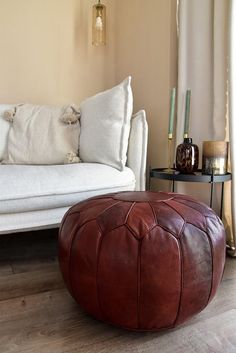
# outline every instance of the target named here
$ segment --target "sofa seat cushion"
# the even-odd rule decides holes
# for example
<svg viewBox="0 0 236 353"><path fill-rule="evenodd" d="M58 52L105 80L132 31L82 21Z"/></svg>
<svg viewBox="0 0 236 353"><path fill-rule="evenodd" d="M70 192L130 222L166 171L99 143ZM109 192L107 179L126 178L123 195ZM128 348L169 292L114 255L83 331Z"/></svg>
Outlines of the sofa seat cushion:
<svg viewBox="0 0 236 353"><path fill-rule="evenodd" d="M22 165L0 165L0 213L11 213L50 209L60 207L70 206L77 202L96 195L123 190L134 190L135 184L135 178L132 170L126 167L122 172L110 166L95 163L80 163L82 164L59 165L42 166Z"/></svg>

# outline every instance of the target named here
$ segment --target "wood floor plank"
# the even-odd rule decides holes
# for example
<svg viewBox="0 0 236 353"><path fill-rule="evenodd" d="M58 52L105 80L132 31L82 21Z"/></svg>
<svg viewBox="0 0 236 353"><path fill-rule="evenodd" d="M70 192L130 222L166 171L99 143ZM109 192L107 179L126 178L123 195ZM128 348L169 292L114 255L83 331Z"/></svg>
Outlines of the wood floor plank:
<svg viewBox="0 0 236 353"><path fill-rule="evenodd" d="M107 325L97 322L81 311L78 306L70 296L67 291L64 289L60 290L24 297L26 298L16 298L4 302L10 308L9 313L4 307L3 302L0 302L1 321L0 322L0 347L4 348L4 352L33 352L36 346L39 351L47 351L48 344L55 349L65 349L66 346L75 347L82 346L89 342L95 344L102 339L107 340L117 335L119 330L111 328L107 329Z"/></svg>
<svg viewBox="0 0 236 353"><path fill-rule="evenodd" d="M71 310L78 307L65 288L43 292L14 298L0 301L0 323L6 321L13 321L20 319L21 317L33 315L41 311L47 311L54 308L57 310L62 307L67 307Z"/></svg>
<svg viewBox="0 0 236 353"><path fill-rule="evenodd" d="M224 277L216 296L205 310L177 329L155 333L144 333L130 332L110 326L95 320L81 310L66 290L60 273L56 256L57 252L57 233L35 233L17 236L13 235L3 241L0 236L0 353L236 353L236 260L227 258Z"/></svg>
<svg viewBox="0 0 236 353"><path fill-rule="evenodd" d="M79 350L80 353L102 353L106 352L113 353L119 353L123 352L132 353L136 352L143 353L165 352L166 353L207 353L231 353L236 352L236 310L232 310L213 318L209 319L202 322L162 333L162 334L155 333L151 334L129 333L125 333L120 336L114 338L105 344L102 341L94 346L93 345L81 347ZM76 352L76 349L72 350L68 349L64 353L72 353Z"/></svg>
<svg viewBox="0 0 236 353"><path fill-rule="evenodd" d="M41 271L45 271L50 268L54 265L58 264L57 257L52 257L48 258L39 259L41 258L34 259L20 260L18 260L11 262L11 267L13 275L14 274L26 272L31 272L40 270Z"/></svg>
<svg viewBox="0 0 236 353"><path fill-rule="evenodd" d="M236 311L232 310L214 318L208 319L200 323L169 331L162 333L134 333L116 329L99 323L95 323L91 320L82 320L78 317L73 319L64 315L62 321L57 321L53 327L51 325L27 327L22 334L14 334L11 339L9 337L4 341L0 342L6 352L33 353L34 351L47 353L51 352L64 353L72 353L76 352L85 353L101 353L105 352L114 353L135 352L146 353L161 352L170 353L174 352L181 353L196 353L232 353L236 351L236 347L235 343L236 337L235 327L236 317Z"/></svg>
<svg viewBox="0 0 236 353"><path fill-rule="evenodd" d="M0 262L0 277L7 275L9 275L13 274L13 270L12 266L8 263L2 262Z"/></svg>
<svg viewBox="0 0 236 353"><path fill-rule="evenodd" d="M108 347L110 352L155 352L155 347L159 347L161 352L172 352L175 346L175 352L229 352L222 349L220 345L218 349L213 339L213 332L219 340L220 334L220 327L227 332L231 340L236 340L236 309L232 314L232 310L210 319L195 323L192 319L186 327L159 334L152 333L150 334L131 333L108 326L98 322L90 318L80 310L65 289L26 297L23 305L18 298L6 301L6 305L11 308L10 313L5 308L5 314L3 314L4 303L0 301L0 311L5 325L0 325L0 347L4 347L4 352L41 352L48 353L53 346L53 352L63 353L84 352L105 352L103 347ZM236 350L236 344L230 348L230 341L227 337L222 338L223 345L225 338L231 351ZM203 339L205 334L208 337L209 326L212 331L212 337L206 339L206 343ZM213 340L213 347L209 345ZM22 326L23 332L19 331ZM178 345L175 343L178 338ZM197 350L191 347L197 347Z"/></svg>
<svg viewBox="0 0 236 353"><path fill-rule="evenodd" d="M230 279L236 278L236 258L232 258L228 257L226 259L226 265L224 271L223 281Z"/></svg>
<svg viewBox="0 0 236 353"><path fill-rule="evenodd" d="M38 293L64 287L63 280L58 268L58 264L53 264L45 269L27 272L5 276L0 276L0 300L2 300L22 296L26 296L34 293Z"/></svg>

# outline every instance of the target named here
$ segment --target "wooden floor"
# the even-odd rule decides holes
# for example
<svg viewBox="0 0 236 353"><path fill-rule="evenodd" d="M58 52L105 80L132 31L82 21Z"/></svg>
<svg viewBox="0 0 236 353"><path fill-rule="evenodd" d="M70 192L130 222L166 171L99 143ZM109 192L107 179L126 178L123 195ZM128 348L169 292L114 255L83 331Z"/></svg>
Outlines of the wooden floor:
<svg viewBox="0 0 236 353"><path fill-rule="evenodd" d="M83 313L70 296L65 288L58 268L57 255L57 232L35 232L18 235L0 236L0 353L73 353L77 352L84 353L152 353L156 352L165 353L214 353L231 353L236 352L236 259L228 258L223 281L213 302L201 313L186 324L177 329L160 333L134 333L115 328L96 321Z"/></svg>

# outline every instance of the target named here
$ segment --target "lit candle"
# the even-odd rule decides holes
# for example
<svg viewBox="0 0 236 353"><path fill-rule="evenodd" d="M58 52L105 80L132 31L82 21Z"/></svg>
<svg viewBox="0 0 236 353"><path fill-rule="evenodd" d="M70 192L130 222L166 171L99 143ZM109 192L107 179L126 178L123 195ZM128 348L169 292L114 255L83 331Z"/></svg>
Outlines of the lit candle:
<svg viewBox="0 0 236 353"><path fill-rule="evenodd" d="M170 105L169 121L168 136L169 139L172 139L173 135L174 120L175 110L175 102L176 92L176 88L172 88L171 94Z"/></svg>
<svg viewBox="0 0 236 353"><path fill-rule="evenodd" d="M189 125L190 109L190 102L191 94L191 90L187 90L186 92L185 109L185 114L184 131L184 138L187 138L189 133Z"/></svg>

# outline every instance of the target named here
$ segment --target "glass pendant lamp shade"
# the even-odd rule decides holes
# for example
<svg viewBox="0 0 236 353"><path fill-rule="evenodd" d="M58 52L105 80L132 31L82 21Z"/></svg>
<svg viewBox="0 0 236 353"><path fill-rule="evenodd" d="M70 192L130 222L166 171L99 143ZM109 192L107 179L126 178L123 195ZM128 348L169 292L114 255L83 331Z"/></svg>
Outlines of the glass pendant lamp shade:
<svg viewBox="0 0 236 353"><path fill-rule="evenodd" d="M105 5L101 4L99 0L98 3L93 6L93 14L92 33L92 44L96 46L103 45L107 44L106 43L106 9Z"/></svg>

